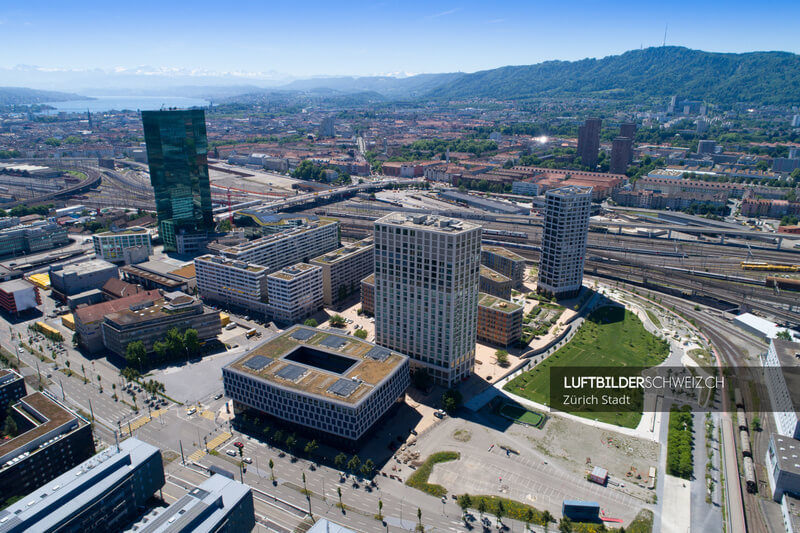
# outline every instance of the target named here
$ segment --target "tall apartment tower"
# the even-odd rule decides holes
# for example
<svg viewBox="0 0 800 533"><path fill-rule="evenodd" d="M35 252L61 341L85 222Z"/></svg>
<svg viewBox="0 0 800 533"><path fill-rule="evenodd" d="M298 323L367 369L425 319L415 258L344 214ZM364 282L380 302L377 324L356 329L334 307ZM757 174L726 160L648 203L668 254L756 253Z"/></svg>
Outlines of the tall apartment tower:
<svg viewBox="0 0 800 533"><path fill-rule="evenodd" d="M633 145L636 129L636 123L622 123L620 126L620 132L618 137L613 140L612 147L610 167L609 172L616 174L624 174L628 166L633 160Z"/></svg>
<svg viewBox="0 0 800 533"><path fill-rule="evenodd" d="M583 125L579 127L577 153L581 158L582 164L591 168L595 167L597 163L600 144L600 133L602 120L598 118L588 118Z"/></svg>
<svg viewBox="0 0 800 533"><path fill-rule="evenodd" d="M409 215L393 213L375 221L375 309L376 343L410 356L413 370L425 369L435 382L450 387L472 372L475 360L481 244L481 226L470 222L430 215Z"/></svg>
<svg viewBox="0 0 800 533"><path fill-rule="evenodd" d="M199 251L207 239L207 233L214 229L207 159L207 140L204 113L202 109L184 110L142 111L142 117L151 181L154 190L160 234L165 250L187 253Z"/></svg>
<svg viewBox="0 0 800 533"><path fill-rule="evenodd" d="M582 283L592 192L592 188L584 186L566 186L549 190L545 194L545 210L541 257L537 289L538 292L552 295L558 298L571 298L579 293Z"/></svg>

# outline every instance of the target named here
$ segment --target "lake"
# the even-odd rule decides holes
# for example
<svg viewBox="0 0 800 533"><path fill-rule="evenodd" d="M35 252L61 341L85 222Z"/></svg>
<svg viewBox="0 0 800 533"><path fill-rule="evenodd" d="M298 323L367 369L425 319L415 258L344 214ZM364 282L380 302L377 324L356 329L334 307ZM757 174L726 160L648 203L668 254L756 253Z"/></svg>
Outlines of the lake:
<svg viewBox="0 0 800 533"><path fill-rule="evenodd" d="M81 100L57 102L47 102L46 104L56 109L45 112L48 114L54 114L60 112L84 112L88 110L92 112L104 112L114 110L156 110L162 107L176 107L180 108L199 107L207 107L210 103L204 99L195 98L168 96L93 96L94 100Z"/></svg>

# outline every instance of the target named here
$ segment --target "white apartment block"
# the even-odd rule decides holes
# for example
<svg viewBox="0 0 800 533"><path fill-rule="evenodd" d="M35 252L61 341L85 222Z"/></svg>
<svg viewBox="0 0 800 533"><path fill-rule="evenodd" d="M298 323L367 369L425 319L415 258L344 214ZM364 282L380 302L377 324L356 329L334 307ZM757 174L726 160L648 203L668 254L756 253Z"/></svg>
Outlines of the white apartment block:
<svg viewBox="0 0 800 533"><path fill-rule="evenodd" d="M301 262L306 262L315 257L335 249L339 247L339 222L334 220L321 218L277 233L271 234L252 241L227 248L222 250L222 254L228 258L264 266L270 273L286 266Z"/></svg>
<svg viewBox="0 0 800 533"><path fill-rule="evenodd" d="M797 386L800 373L800 343L777 339L772 339L768 350L763 362L765 383L769 394L777 432L781 435L795 439L800 439L800 424L797 413L800 408L800 391Z"/></svg>
<svg viewBox="0 0 800 533"><path fill-rule="evenodd" d="M267 313L267 271L266 267L234 260L221 256L205 255L194 259L198 291L203 300L216 302L229 307L236 307L263 314Z"/></svg>
<svg viewBox="0 0 800 533"><path fill-rule="evenodd" d="M269 308L275 321L286 323L298 322L321 309L323 305L322 274L322 268L302 262L282 269L267 276L267 289Z"/></svg>
<svg viewBox="0 0 800 533"><path fill-rule="evenodd" d="M435 381L448 387L469 376L474 367L476 342L479 276L481 253L481 226L470 222L430 215L409 215L393 213L375 221L375 309L376 343L408 355L415 371L424 368Z"/></svg>
<svg viewBox="0 0 800 533"><path fill-rule="evenodd" d="M131 227L92 235L96 257L109 262L131 264L147 261L152 252L151 238L148 230L142 227Z"/></svg>
<svg viewBox="0 0 800 533"><path fill-rule="evenodd" d="M592 195L592 187L578 186L566 186L549 190L545 194L545 209L542 248L537 290L543 293L554 295L558 298L569 298L577 295L582 286L584 265Z"/></svg>
<svg viewBox="0 0 800 533"><path fill-rule="evenodd" d="M312 259L309 263L322 267L324 302L326 306L338 305L350 295L360 290L360 281L366 277L374 271L374 247L372 238L367 238Z"/></svg>

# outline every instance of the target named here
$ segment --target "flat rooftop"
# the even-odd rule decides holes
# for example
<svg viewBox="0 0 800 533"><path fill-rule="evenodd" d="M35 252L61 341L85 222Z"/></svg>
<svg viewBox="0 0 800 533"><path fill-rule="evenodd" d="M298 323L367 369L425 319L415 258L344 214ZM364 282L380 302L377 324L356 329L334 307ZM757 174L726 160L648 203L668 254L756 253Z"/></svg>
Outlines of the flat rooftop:
<svg viewBox="0 0 800 533"><path fill-rule="evenodd" d="M470 231L481 227L479 224L454 218L436 215L416 214L408 214L397 212L393 212L377 220L375 224L384 224L440 233L452 234Z"/></svg>
<svg viewBox="0 0 800 533"><path fill-rule="evenodd" d="M508 249L503 247L497 246L481 246L482 251L485 251L500 255L511 260L524 262L525 260L523 257Z"/></svg>
<svg viewBox="0 0 800 533"><path fill-rule="evenodd" d="M481 264L480 272L480 276L491 279L497 282L510 282L511 279Z"/></svg>
<svg viewBox="0 0 800 533"><path fill-rule="evenodd" d="M551 196L556 195L561 196L584 195L591 195L593 188L590 186L570 185L566 185L561 187L550 189L546 191L545 196ZM580 175L578 179L582 178Z"/></svg>
<svg viewBox="0 0 800 533"><path fill-rule="evenodd" d="M63 406L40 392L35 392L22 398L10 407L33 423L34 427L12 439L4 441L0 444L0 457L4 457L36 439L73 420L77 421L79 426L85 425L85 421L69 411ZM43 420L39 420L30 414L37 413L45 418ZM0 465L1 469L6 465Z"/></svg>
<svg viewBox="0 0 800 533"><path fill-rule="evenodd" d="M502 299L492 295L484 293L479 293L479 306L492 309L492 310L505 313L510 313L522 308L521 306L507 300Z"/></svg>
<svg viewBox="0 0 800 533"><path fill-rule="evenodd" d="M362 283L366 283L366 284L374 286L375 284L375 274L373 273L368 276L362 280Z"/></svg>
<svg viewBox="0 0 800 533"><path fill-rule="evenodd" d="M787 388L795 411L800 412L800 343L778 339L772 339Z"/></svg>
<svg viewBox="0 0 800 533"><path fill-rule="evenodd" d="M116 265L101 259L94 259L78 263L65 264L62 269L55 271L49 273L52 275L64 275L75 274L79 275L112 269L117 269Z"/></svg>
<svg viewBox="0 0 800 533"><path fill-rule="evenodd" d="M194 298L187 295L183 295L170 301L164 298L154 301L150 306L148 301L144 301L139 304L135 304L125 309L105 315L105 320L121 326L132 325L149 322L175 316L175 314L190 311L195 309L194 303L198 301Z"/></svg>
<svg viewBox="0 0 800 533"><path fill-rule="evenodd" d="M138 226L133 226L131 227L114 230L113 229L107 232L95 234L95 236L102 237L111 237L120 235L125 235L144 234L148 233L148 229Z"/></svg>
<svg viewBox="0 0 800 533"><path fill-rule="evenodd" d="M24 290L28 290L34 287L34 285L22 279L16 279L0 283L0 290L10 294L15 292Z"/></svg>
<svg viewBox="0 0 800 533"><path fill-rule="evenodd" d="M267 271L266 267L217 255L211 255L209 254L195 258L195 261L218 264L224 266L241 270L245 270L250 272L257 273Z"/></svg>
<svg viewBox="0 0 800 533"><path fill-rule="evenodd" d="M346 334L297 325L270 338L251 350L248 354L227 366L233 369L271 383L324 398L352 404L357 403L407 360L406 356ZM345 394L331 392L332 386L334 390L344 390Z"/></svg>
<svg viewBox="0 0 800 533"><path fill-rule="evenodd" d="M792 438L773 433L771 438L774 442L778 466L780 470L792 473L796 475L800 475L800 441L796 440Z"/></svg>
<svg viewBox="0 0 800 533"><path fill-rule="evenodd" d="M268 275L270 277L285 280L291 280L311 270L318 269L321 267L305 263L298 263L281 269Z"/></svg>
<svg viewBox="0 0 800 533"><path fill-rule="evenodd" d="M301 225L295 225L281 224L286 226L285 230L270 234L251 241L224 248L222 250L223 253L234 255L245 252L276 242L293 237L318 228L338 223L335 219L321 217L317 220L310 220Z"/></svg>
<svg viewBox="0 0 800 533"><path fill-rule="evenodd" d="M352 244L349 244L337 249L319 256L311 260L312 263L325 264L335 264L364 251L375 245L372 237L367 238Z"/></svg>

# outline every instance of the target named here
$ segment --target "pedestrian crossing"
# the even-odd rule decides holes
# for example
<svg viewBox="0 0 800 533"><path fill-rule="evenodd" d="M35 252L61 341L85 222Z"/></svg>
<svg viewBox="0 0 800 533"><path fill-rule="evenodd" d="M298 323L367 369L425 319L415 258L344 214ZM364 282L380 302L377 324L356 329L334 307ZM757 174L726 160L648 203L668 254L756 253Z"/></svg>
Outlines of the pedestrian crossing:
<svg viewBox="0 0 800 533"><path fill-rule="evenodd" d="M223 444L232 437L232 434L228 432L223 432L218 435L209 441L208 441L206 446L208 450L214 450ZM196 462L203 458L207 453L205 449L202 448L195 451L188 457L189 461Z"/></svg>
<svg viewBox="0 0 800 533"><path fill-rule="evenodd" d="M210 410L205 410L200 413L200 417L201 416L209 420L213 421L217 418L214 412Z"/></svg>

